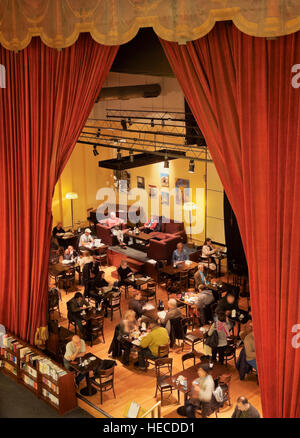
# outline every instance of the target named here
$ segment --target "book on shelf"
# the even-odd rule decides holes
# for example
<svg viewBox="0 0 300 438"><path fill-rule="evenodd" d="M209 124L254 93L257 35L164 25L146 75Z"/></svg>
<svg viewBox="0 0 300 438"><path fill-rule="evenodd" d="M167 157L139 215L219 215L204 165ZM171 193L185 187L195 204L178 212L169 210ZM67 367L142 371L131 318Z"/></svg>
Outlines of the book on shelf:
<svg viewBox="0 0 300 438"><path fill-rule="evenodd" d="M29 386L30 386L36 390L37 390L38 386L37 382L26 375L24 373L23 378L24 382Z"/></svg>
<svg viewBox="0 0 300 438"><path fill-rule="evenodd" d="M44 388L42 388L42 395L46 398L48 399L53 403L58 406L59 404L59 399L52 394Z"/></svg>

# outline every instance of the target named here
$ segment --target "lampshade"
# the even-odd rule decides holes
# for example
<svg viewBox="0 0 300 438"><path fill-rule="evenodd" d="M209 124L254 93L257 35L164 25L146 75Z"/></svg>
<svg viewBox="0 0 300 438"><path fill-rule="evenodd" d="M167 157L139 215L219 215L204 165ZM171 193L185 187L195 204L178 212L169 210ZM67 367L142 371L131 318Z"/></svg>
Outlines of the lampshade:
<svg viewBox="0 0 300 438"><path fill-rule="evenodd" d="M197 206L194 202L189 202L185 203L183 207L185 209L183 210L189 211L194 210L198 207Z"/></svg>
<svg viewBox="0 0 300 438"><path fill-rule="evenodd" d="M74 192L68 192L66 195L66 199L78 199L78 194Z"/></svg>

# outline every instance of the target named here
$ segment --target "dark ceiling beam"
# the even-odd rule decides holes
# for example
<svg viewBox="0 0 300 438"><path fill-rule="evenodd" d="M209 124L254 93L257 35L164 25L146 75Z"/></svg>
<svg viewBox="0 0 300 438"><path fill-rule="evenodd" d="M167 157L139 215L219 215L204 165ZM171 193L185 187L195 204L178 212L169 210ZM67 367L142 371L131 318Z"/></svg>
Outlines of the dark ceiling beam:
<svg viewBox="0 0 300 438"><path fill-rule="evenodd" d="M125 100L141 98L154 98L158 97L161 93L161 86L158 84L146 84L144 85L125 86L111 87L106 87L102 88L100 93L97 98L96 102L104 101L119 100Z"/></svg>

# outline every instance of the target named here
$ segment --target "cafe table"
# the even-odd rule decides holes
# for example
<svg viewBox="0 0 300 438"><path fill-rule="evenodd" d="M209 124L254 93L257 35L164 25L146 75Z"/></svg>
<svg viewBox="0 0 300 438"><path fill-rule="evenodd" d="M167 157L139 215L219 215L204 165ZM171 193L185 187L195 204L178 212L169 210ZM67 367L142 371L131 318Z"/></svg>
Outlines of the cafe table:
<svg viewBox="0 0 300 438"><path fill-rule="evenodd" d="M188 272L198 267L198 263L188 260L188 261L180 263L178 263L175 268L173 264L164 266L160 270L160 272L168 275L171 277L176 275L180 273L181 272Z"/></svg>
<svg viewBox="0 0 300 438"><path fill-rule="evenodd" d="M197 364L179 372L172 376L168 377L163 381L173 387L178 393L178 403L180 403L180 393L183 393L185 402L188 395L191 391L193 382L198 376L198 371L199 367L203 368L207 373L211 375L214 380L217 380L220 376L224 374L228 374L228 368L224 365L216 364L214 363L212 368L209 367L209 362ZM179 376L184 377L187 381L187 386L185 387L177 381Z"/></svg>
<svg viewBox="0 0 300 438"><path fill-rule="evenodd" d="M79 358L72 362L71 363L72 368L76 371L81 374L85 374L86 378L87 386L81 389L80 393L85 396L91 396L97 393L97 391L91 384L89 373L91 371L95 371L101 366L102 360L96 356L91 353L86 353L81 359Z"/></svg>
<svg viewBox="0 0 300 438"><path fill-rule="evenodd" d="M192 297L191 294L189 292L185 292L184 297L183 299L181 294L178 294L175 299L178 304L178 308L179 307L185 306L185 312L187 317L189 316L189 312L191 308L195 307L195 304L197 300L198 293L196 297L195 295L194 297L194 291Z"/></svg>

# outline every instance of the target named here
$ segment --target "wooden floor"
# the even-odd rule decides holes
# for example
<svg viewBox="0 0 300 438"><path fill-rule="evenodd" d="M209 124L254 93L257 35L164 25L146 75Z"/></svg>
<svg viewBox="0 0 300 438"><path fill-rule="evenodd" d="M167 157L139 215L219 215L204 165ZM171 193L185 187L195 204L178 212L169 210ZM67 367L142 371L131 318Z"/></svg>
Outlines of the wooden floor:
<svg viewBox="0 0 300 438"><path fill-rule="evenodd" d="M99 393L93 396L89 397L90 401L115 418L120 418L124 417L124 412L129 402L134 401L138 403L146 410L153 406L157 400L154 398L155 390L155 374L153 369L151 368L146 372L138 370L133 366L134 358L131 358L131 362L130 366L126 367L119 361L115 369L115 386L116 398L115 400L111 391L104 394L104 400L101 406ZM238 373L232 361L228 366L228 370L232 377L231 390L232 406L223 408L218 415L218 417L231 417L237 397L241 395L245 396L258 410L261 414L261 408L260 391L254 375L248 375L244 381L240 381ZM115 311L112 323L109 318L105 318L105 343L99 342L91 348L87 345L87 350L103 359L108 358L108 351L113 335L115 327L119 321L119 313ZM164 400L162 404L162 416L168 418L177 418L179 417L176 411L178 407L177 400L177 392L173 392L175 393L168 398L168 394L164 394ZM62 295L62 302L60 305L62 316L60 320L61 325L67 327L67 315L66 302L73 296L74 292L69 292L67 296L65 291L61 289ZM182 369L181 362L182 350L178 347L170 351L170 355L173 359L173 374L177 373ZM79 405L93 416L102 417L98 412L88 406L85 402L79 401ZM114 281L110 274L116 267L108 267L104 269L105 271L105 278L109 281ZM163 300L166 306L167 300L167 295L164 289L158 290L158 298ZM123 315L128 308L128 301L123 297L122 302L122 309ZM240 303L241 308L246 305L241 298ZM197 351L202 351L202 343L200 347L196 346ZM186 346L184 352L188 352L190 347ZM83 289L79 285L78 290Z"/></svg>

